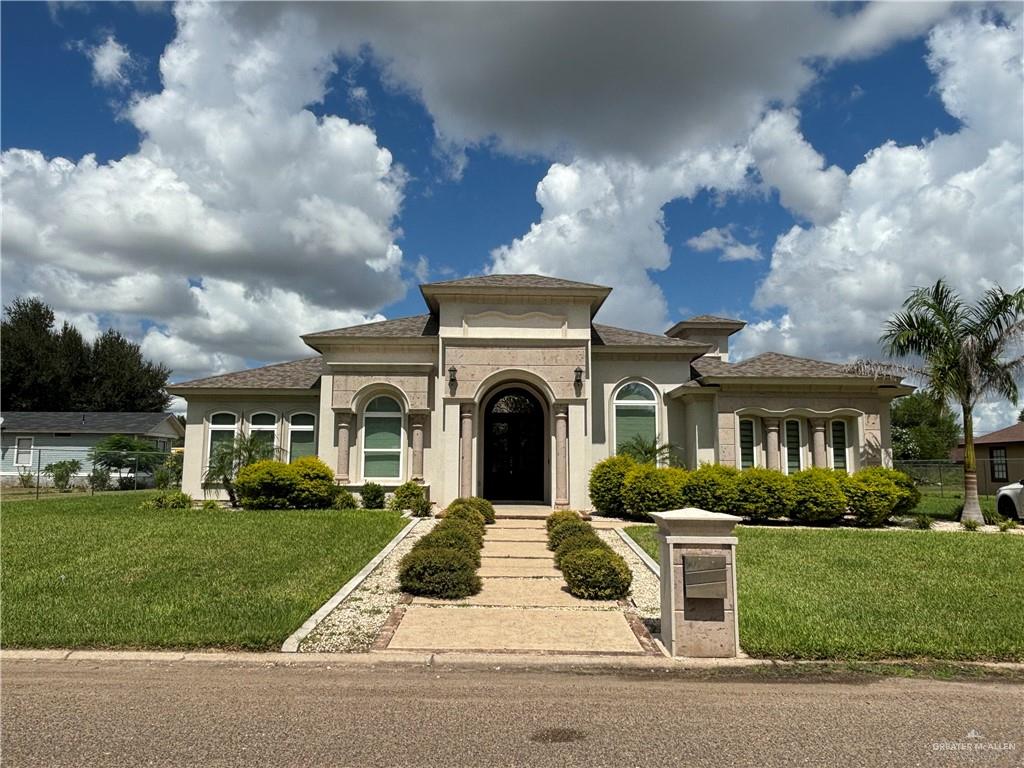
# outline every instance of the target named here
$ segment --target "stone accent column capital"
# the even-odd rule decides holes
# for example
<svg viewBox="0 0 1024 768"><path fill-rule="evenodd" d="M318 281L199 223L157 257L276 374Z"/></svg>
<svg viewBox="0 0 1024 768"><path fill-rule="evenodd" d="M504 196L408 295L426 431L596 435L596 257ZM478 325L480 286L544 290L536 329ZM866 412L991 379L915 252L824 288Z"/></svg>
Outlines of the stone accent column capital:
<svg viewBox="0 0 1024 768"><path fill-rule="evenodd" d="M780 429L780 418L764 418L763 421L766 431L776 431Z"/></svg>

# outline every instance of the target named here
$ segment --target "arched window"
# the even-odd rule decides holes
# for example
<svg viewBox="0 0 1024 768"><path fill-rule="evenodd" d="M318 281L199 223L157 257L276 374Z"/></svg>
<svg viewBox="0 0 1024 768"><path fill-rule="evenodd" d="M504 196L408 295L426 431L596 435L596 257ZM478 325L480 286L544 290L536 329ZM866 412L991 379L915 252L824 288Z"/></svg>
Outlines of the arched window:
<svg viewBox="0 0 1024 768"><path fill-rule="evenodd" d="M211 415L209 419L209 446L208 459L213 456L219 446L233 444L237 432L238 420L235 414L228 412L219 412Z"/></svg>
<svg viewBox="0 0 1024 768"><path fill-rule="evenodd" d="M255 413L250 416L249 421L249 433L251 437L270 446L272 448L276 447L277 416L271 413Z"/></svg>
<svg viewBox="0 0 1024 768"><path fill-rule="evenodd" d="M402 465L402 434L403 418L401 406L395 399L388 396L378 396L371 400L364 411L363 424L363 478L374 480L396 480L401 477Z"/></svg>
<svg viewBox="0 0 1024 768"><path fill-rule="evenodd" d="M315 433L315 415L308 413L297 413L291 415L289 419L289 427L288 458L290 462L304 456L316 456Z"/></svg>
<svg viewBox="0 0 1024 768"><path fill-rule="evenodd" d="M638 437L653 444L657 439L657 401L655 393L648 385L638 382L631 382L623 386L616 392L613 403L614 415L615 447L617 454L623 445Z"/></svg>

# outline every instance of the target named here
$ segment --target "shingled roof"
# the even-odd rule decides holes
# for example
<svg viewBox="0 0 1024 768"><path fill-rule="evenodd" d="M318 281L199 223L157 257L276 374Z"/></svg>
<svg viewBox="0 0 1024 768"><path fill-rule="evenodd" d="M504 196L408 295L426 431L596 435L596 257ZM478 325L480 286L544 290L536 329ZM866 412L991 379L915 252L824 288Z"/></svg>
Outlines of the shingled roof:
<svg viewBox="0 0 1024 768"><path fill-rule="evenodd" d="M708 349L708 345L702 343L600 324L592 323L591 339L593 344L601 346L631 346L654 347L667 347L675 349L691 350L697 353L702 353Z"/></svg>
<svg viewBox="0 0 1024 768"><path fill-rule="evenodd" d="M304 335L303 339L312 338L338 337L355 338L403 338L432 337L438 335L438 319L436 315L430 314L418 315L317 332Z"/></svg>
<svg viewBox="0 0 1024 768"><path fill-rule="evenodd" d="M2 430L9 432L50 432L84 434L114 434L145 435L156 429L166 421L171 421L180 435L184 433L173 414L164 412L42 412L10 411L2 413Z"/></svg>
<svg viewBox="0 0 1024 768"><path fill-rule="evenodd" d="M491 274L423 284L421 288L442 288L446 287L459 288L540 288L569 289L574 288L611 290L606 286L576 281L536 274Z"/></svg>
<svg viewBox="0 0 1024 768"><path fill-rule="evenodd" d="M730 378L753 378L770 377L793 378L866 378L851 371L846 365L771 352L767 352L736 363L729 363L713 357L702 358L695 361L693 365L701 377Z"/></svg>
<svg viewBox="0 0 1024 768"><path fill-rule="evenodd" d="M172 393L184 389L285 389L308 390L318 385L322 370L322 357L317 356L199 379L177 383L166 388Z"/></svg>

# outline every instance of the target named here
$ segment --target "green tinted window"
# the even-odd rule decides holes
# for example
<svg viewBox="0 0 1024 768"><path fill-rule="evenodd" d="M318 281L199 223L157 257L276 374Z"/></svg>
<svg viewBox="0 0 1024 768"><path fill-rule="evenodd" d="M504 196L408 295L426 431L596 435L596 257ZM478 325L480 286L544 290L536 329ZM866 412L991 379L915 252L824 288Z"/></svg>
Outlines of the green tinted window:
<svg viewBox="0 0 1024 768"><path fill-rule="evenodd" d="M230 445L234 442L234 429L213 429L210 431L209 450L210 448L209 456L213 456L218 446L223 444Z"/></svg>
<svg viewBox="0 0 1024 768"><path fill-rule="evenodd" d="M629 400L654 401L655 397L649 386L637 382L633 382L622 387L618 392L615 400Z"/></svg>
<svg viewBox="0 0 1024 768"><path fill-rule="evenodd" d="M293 461L304 456L312 456L316 455L314 439L314 432L310 429L290 432L289 461Z"/></svg>
<svg viewBox="0 0 1024 768"><path fill-rule="evenodd" d="M364 473L365 477L374 478L398 478L400 471L400 457L398 452L382 452L378 453L366 453L364 456Z"/></svg>
<svg viewBox="0 0 1024 768"><path fill-rule="evenodd" d="M787 463L787 469L790 474L800 471L801 464L800 426L798 421L790 420L785 423L785 432Z"/></svg>
<svg viewBox="0 0 1024 768"><path fill-rule="evenodd" d="M400 447L401 435L401 418L391 417L365 416L365 426L364 447L368 449L376 449L395 450Z"/></svg>
<svg viewBox="0 0 1024 768"><path fill-rule="evenodd" d="M651 405L620 405L615 406L615 424L616 446L620 447L635 437L640 436L646 441L654 442L657 436L655 407Z"/></svg>
<svg viewBox="0 0 1024 768"><path fill-rule="evenodd" d="M740 446L741 468L744 469L755 467L754 436L754 425L752 420L745 419L740 421Z"/></svg>
<svg viewBox="0 0 1024 768"><path fill-rule="evenodd" d="M846 453L847 443L845 422L839 421L833 421L831 425L831 432L833 455L833 468L843 470L847 470L847 458Z"/></svg>

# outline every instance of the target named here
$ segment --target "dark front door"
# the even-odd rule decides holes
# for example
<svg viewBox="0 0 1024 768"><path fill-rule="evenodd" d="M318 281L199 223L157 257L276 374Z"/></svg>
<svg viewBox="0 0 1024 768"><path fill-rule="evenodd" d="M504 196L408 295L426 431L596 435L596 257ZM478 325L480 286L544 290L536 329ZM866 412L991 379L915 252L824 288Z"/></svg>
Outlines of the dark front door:
<svg viewBox="0 0 1024 768"><path fill-rule="evenodd" d="M493 501L543 502L544 498L544 468L545 456L544 445L545 435L543 409L538 399L525 389L513 388L502 391L489 401L484 418L484 496Z"/></svg>

